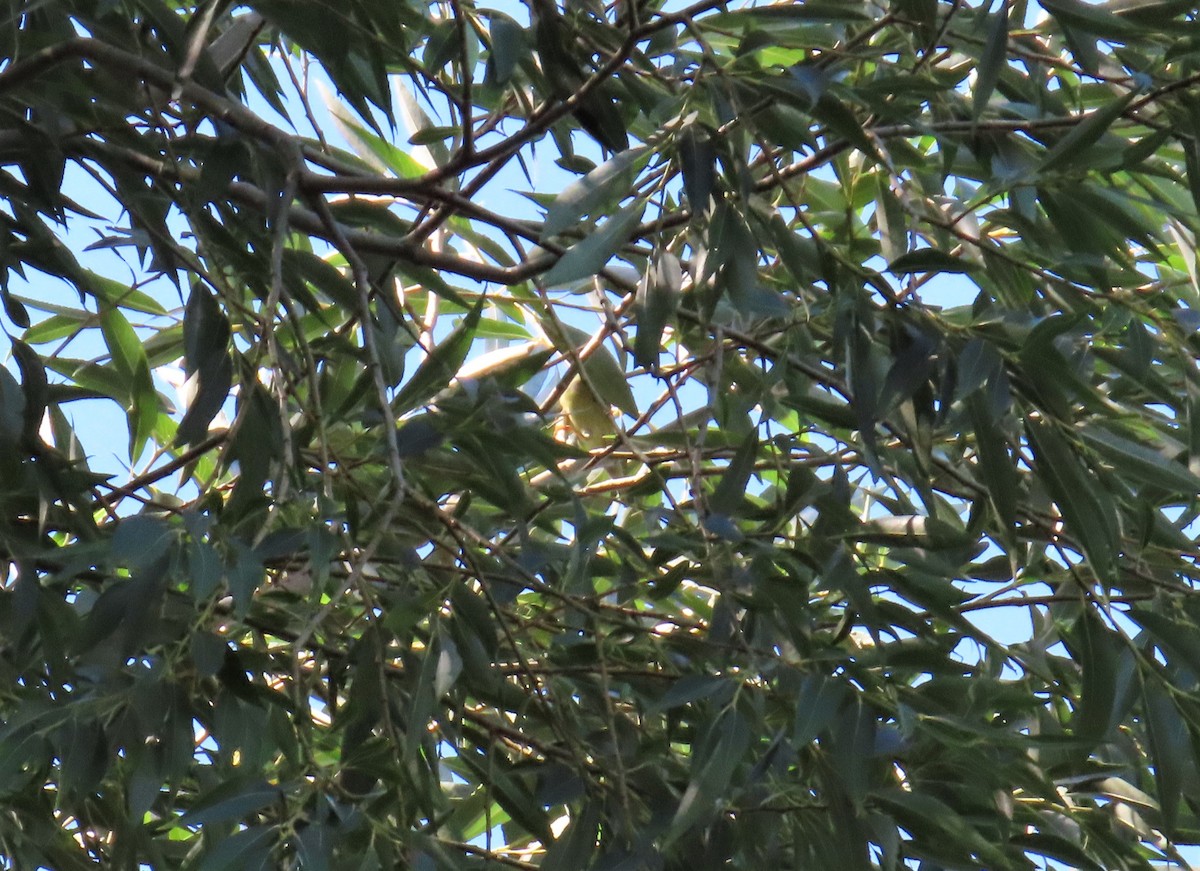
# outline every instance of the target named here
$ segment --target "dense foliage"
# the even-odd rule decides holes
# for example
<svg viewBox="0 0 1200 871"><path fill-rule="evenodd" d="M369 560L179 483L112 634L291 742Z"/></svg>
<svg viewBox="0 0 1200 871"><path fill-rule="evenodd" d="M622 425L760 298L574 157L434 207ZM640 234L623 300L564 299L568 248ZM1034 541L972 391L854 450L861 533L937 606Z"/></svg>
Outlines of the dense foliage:
<svg viewBox="0 0 1200 871"><path fill-rule="evenodd" d="M0 278L12 364L0 370L0 754L0 867L490 869L1145 868L1200 840L1200 599L1194 599L1200 486L1200 264L1200 17L1180 0L937 0L659 3L324 0L7 0L0 23ZM116 469L104 408L128 414Z"/></svg>

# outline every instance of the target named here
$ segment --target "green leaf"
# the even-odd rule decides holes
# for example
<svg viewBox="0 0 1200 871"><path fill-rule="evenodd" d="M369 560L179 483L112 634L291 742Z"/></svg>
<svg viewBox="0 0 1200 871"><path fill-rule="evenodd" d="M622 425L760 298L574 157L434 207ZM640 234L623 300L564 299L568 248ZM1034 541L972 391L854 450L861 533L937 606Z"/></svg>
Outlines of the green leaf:
<svg viewBox="0 0 1200 871"><path fill-rule="evenodd" d="M583 216L596 213L602 208L619 201L629 194L640 163L650 150L644 146L638 146L619 153L584 176L569 183L549 207L541 234L543 240L551 238L575 225Z"/></svg>
<svg viewBox="0 0 1200 871"><path fill-rule="evenodd" d="M193 285L184 316L184 353L187 374L197 378L197 388L176 432L176 444L183 445L198 443L207 435L208 427L228 398L232 384L233 362L228 349L231 333L230 324L217 302L199 282Z"/></svg>
<svg viewBox="0 0 1200 871"><path fill-rule="evenodd" d="M940 840L950 843L960 843L963 848L976 852L987 867L1002 867L1008 863L1004 853L968 823L967 819L935 796L922 792L913 792L895 788L873 792L873 796L906 830L923 832L923 840L935 843Z"/></svg>
<svg viewBox="0 0 1200 871"><path fill-rule="evenodd" d="M1040 831L1014 835L1013 840L1014 846L1044 856L1059 860L1067 867L1089 871L1105 871L1105 866L1095 862L1075 840L1052 832Z"/></svg>
<svg viewBox="0 0 1200 871"><path fill-rule="evenodd" d="M1138 95L1136 91L1127 91L1099 108L1083 116L1047 153L1037 170L1037 174L1044 174L1051 171L1070 167L1086 153L1087 149L1102 137Z"/></svg>
<svg viewBox="0 0 1200 871"><path fill-rule="evenodd" d="M68 794L92 793L96 791L108 767L110 761L105 731L100 723L84 721L74 721L65 729L63 755L61 766L63 791Z"/></svg>
<svg viewBox="0 0 1200 871"><path fill-rule="evenodd" d="M310 252L290 249L283 252L284 261L289 268L293 268L318 291L347 313L357 313L360 309L359 295L351 279L327 260Z"/></svg>
<svg viewBox="0 0 1200 871"><path fill-rule="evenodd" d="M1120 720L1121 682L1122 661L1131 666L1129 647L1097 617L1089 610L1085 610L1077 624L1074 641L1077 646L1076 657L1080 664L1082 673L1081 703L1071 723L1075 733L1093 743L1105 740Z"/></svg>
<svg viewBox="0 0 1200 871"><path fill-rule="evenodd" d="M348 112L327 94L326 103L334 123L350 145L362 159L380 171L390 173L398 178L417 178L425 174L429 168L424 166L417 160L385 139L367 130L353 120Z"/></svg>
<svg viewBox="0 0 1200 871"><path fill-rule="evenodd" d="M250 814L281 798L282 793L279 787L261 781L246 783L239 779L222 784L198 800L195 807L178 820L181 825L189 826L212 825L223 822L243 820Z"/></svg>
<svg viewBox="0 0 1200 871"><path fill-rule="evenodd" d="M163 306L152 297L136 288L105 277L93 271L85 269L81 271L83 287L100 302L113 306L153 315L163 315L168 314Z"/></svg>
<svg viewBox="0 0 1200 871"><path fill-rule="evenodd" d="M684 128L679 134L677 140L680 165L683 176L684 187L691 210L695 214L706 211L714 188L716 176L715 171L716 149L709 131L693 123Z"/></svg>
<svg viewBox="0 0 1200 871"><path fill-rule="evenodd" d="M1158 797L1167 835L1172 836L1178 817L1185 773L1195 772L1195 756L1190 741L1187 727L1167 690L1156 680L1147 680L1143 687L1143 704Z"/></svg>
<svg viewBox="0 0 1200 871"><path fill-rule="evenodd" d="M493 10L490 14L490 35L492 44L491 55L492 69L497 84L503 85L509 82L520 63L530 56L530 46L524 29L507 15Z"/></svg>
<svg viewBox="0 0 1200 871"><path fill-rule="evenodd" d="M1119 525L1112 497L1097 481L1092 471L1082 465L1076 452L1053 424L1030 419L1025 425L1037 460L1037 471L1063 515L1068 533L1079 542L1092 569L1101 580L1112 583L1116 580L1119 549Z"/></svg>
<svg viewBox="0 0 1200 871"><path fill-rule="evenodd" d="M848 695L848 689L843 681L820 675L810 674L805 676L796 696L796 709L792 737L793 744L800 747L813 741L828 727L845 703Z"/></svg>
<svg viewBox="0 0 1200 871"><path fill-rule="evenodd" d="M37 445L39 439L38 433L48 406L49 388L47 377L40 357L25 343L16 339L11 339L12 351L21 374L21 390L24 396L22 437L27 446Z"/></svg>
<svg viewBox="0 0 1200 871"><path fill-rule="evenodd" d="M920 547L931 550L959 548L973 541L973 537L951 524L934 518L920 515L898 515L872 518L862 522L860 526L845 533L845 537L852 540L895 547Z"/></svg>
<svg viewBox="0 0 1200 871"><path fill-rule="evenodd" d="M122 313L115 307L106 305L101 307L100 316L101 330L110 353L113 364L120 376L132 383L138 369L145 364L146 358L143 344Z"/></svg>
<svg viewBox="0 0 1200 871"><path fill-rule="evenodd" d="M995 88L1007 59L1009 0L1001 0L1000 9L995 13L988 15L987 35L979 66L976 71L976 78L973 96L973 117L979 118Z"/></svg>
<svg viewBox="0 0 1200 871"><path fill-rule="evenodd" d="M111 540L111 549L112 557L117 563L133 569L146 567L160 559L165 555L173 539L173 534L169 525L161 518L145 515L136 515L122 519L117 525Z"/></svg>
<svg viewBox="0 0 1200 871"><path fill-rule="evenodd" d="M908 253L909 223L899 199L892 191L886 174L882 172L876 175L877 200L876 219L880 234L881 252L884 258L893 261Z"/></svg>
<svg viewBox="0 0 1200 871"><path fill-rule="evenodd" d="M679 306L683 275L680 261L673 254L663 251L653 260L639 284L636 299L636 332L633 348L634 359L640 365L653 369L657 367L664 331L674 318Z"/></svg>
<svg viewBox="0 0 1200 871"><path fill-rule="evenodd" d="M113 369L128 391L128 423L130 439L129 450L132 459L137 460L151 437L158 419L160 403L143 343L118 309L102 304L100 314L101 330L111 354Z"/></svg>
<svg viewBox="0 0 1200 871"><path fill-rule="evenodd" d="M812 111L813 116L829 126L830 130L870 158L874 159L877 153L874 143L864 130L863 123L845 103L831 93L824 93Z"/></svg>
<svg viewBox="0 0 1200 871"><path fill-rule="evenodd" d="M546 855L538 867L543 871L575 871L590 866L589 860L596 848L600 815L598 806L592 802L587 802L579 815L574 815L568 827L548 848Z"/></svg>
<svg viewBox="0 0 1200 871"><path fill-rule="evenodd" d="M858 698L853 698L852 702L841 711L828 742L823 738L822 747L828 746L831 763L838 772L840 784L856 807L861 807L869 790L873 751L875 743L876 719L870 709Z"/></svg>
<svg viewBox="0 0 1200 871"><path fill-rule="evenodd" d="M139 458L154 434L161 408L160 398L154 386L152 373L147 359L143 356L137 363L137 368L132 378L131 401L128 416L130 439L129 455L135 463Z"/></svg>
<svg viewBox="0 0 1200 871"><path fill-rule="evenodd" d="M86 311L81 311L76 315L57 314L43 320L26 330L22 337L25 342L32 345L43 344L56 341L65 337L75 335L83 329L92 315Z"/></svg>
<svg viewBox="0 0 1200 871"><path fill-rule="evenodd" d="M897 274L928 272L968 273L978 269L978 265L964 259L933 248L924 248L912 251L899 257L888 265L888 271Z"/></svg>
<svg viewBox="0 0 1200 871"><path fill-rule="evenodd" d="M1065 27L1076 28L1099 37L1121 40L1135 38L1142 32L1140 27L1106 9L1107 3L1089 3L1082 0L1039 0L1039 4Z"/></svg>
<svg viewBox="0 0 1200 871"><path fill-rule="evenodd" d="M197 866L197 871L264 871L271 867L270 860L272 843L276 835L275 827L267 825L257 825L238 831L219 841L215 847L205 854Z"/></svg>
<svg viewBox="0 0 1200 871"><path fill-rule="evenodd" d="M1169 665L1176 667L1183 667L1200 674L1200 632L1195 624L1187 620L1173 619L1145 608L1132 609L1130 616L1140 625L1148 631Z"/></svg>
<svg viewBox="0 0 1200 871"><path fill-rule="evenodd" d="M733 516L737 516L746 494L747 487L758 455L759 444L756 430L751 432L740 446L721 477L719 485L707 501L707 507L712 513Z"/></svg>
<svg viewBox="0 0 1200 871"><path fill-rule="evenodd" d="M639 201L623 209L582 240L568 249L541 279L547 287L560 287L595 275L608 263L612 256L629 241L629 234L639 223L645 204Z"/></svg>
<svg viewBox="0 0 1200 871"><path fill-rule="evenodd" d="M102 366L92 363L66 358L48 358L45 362L50 370L61 374L75 382L78 387L86 391L111 398L123 405L129 404L130 383L111 366Z"/></svg>
<svg viewBox="0 0 1200 871"><path fill-rule="evenodd" d="M461 319L446 338L432 349L400 390L392 403L398 417L429 401L440 391L447 386L461 368L470 350L481 315L483 303L482 297L478 304Z"/></svg>
<svg viewBox="0 0 1200 871"><path fill-rule="evenodd" d="M0 287L0 300L7 315L14 325L19 328L28 330L31 323L28 313L24 305L10 294L6 288Z"/></svg>
<svg viewBox="0 0 1200 871"><path fill-rule="evenodd" d="M727 712L714 723L703 745L693 757L692 776L676 810L665 838L667 844L674 842L714 810L718 797L724 793L751 742L751 734L744 718L734 712Z"/></svg>
<svg viewBox="0 0 1200 871"><path fill-rule="evenodd" d="M647 714L656 714L701 700L720 699L732 694L734 687L728 679L720 676L698 675L692 674L685 676L674 682L666 692L647 707Z"/></svg>
<svg viewBox="0 0 1200 871"><path fill-rule="evenodd" d="M955 399L963 399L993 380L1001 372L1003 361L993 345L979 338L972 338L959 354L957 361L957 377L955 387Z"/></svg>
<svg viewBox="0 0 1200 871"><path fill-rule="evenodd" d="M1193 496L1200 493L1200 477L1183 465L1157 450L1119 435L1110 428L1094 424L1087 424L1079 430L1081 437L1113 464L1115 472L1169 492Z"/></svg>
<svg viewBox="0 0 1200 871"><path fill-rule="evenodd" d="M1015 539L1019 494L1019 475L1002 430L992 415L985 397L977 391L967 400L979 451L978 468L979 476L987 488L988 496L999 520L1003 535L1010 545L1015 543Z"/></svg>

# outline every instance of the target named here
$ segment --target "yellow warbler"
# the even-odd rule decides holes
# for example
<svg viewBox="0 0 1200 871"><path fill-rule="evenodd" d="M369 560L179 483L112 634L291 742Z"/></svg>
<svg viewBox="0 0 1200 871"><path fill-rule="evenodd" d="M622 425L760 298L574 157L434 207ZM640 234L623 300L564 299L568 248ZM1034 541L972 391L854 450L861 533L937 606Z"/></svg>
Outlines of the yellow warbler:
<svg viewBox="0 0 1200 871"><path fill-rule="evenodd" d="M581 447L590 450L602 446L608 437L615 436L616 430L611 409L600 402L582 378L576 376L561 396L560 400L564 415L566 427Z"/></svg>

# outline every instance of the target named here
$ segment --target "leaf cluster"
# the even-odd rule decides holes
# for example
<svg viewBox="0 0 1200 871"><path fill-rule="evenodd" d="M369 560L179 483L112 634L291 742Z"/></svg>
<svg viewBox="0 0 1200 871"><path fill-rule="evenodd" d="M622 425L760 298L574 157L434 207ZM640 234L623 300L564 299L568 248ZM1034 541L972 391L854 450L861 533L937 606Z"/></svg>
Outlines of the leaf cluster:
<svg viewBox="0 0 1200 871"><path fill-rule="evenodd" d="M6 4L0 22L0 291L13 365L0 369L0 789L0 856L14 867L703 869L708 868L1150 868L1200 841L1200 632L1195 541L1200 509L1200 377L1197 373L1200 26L1192 3L1044 0L746 3L450 2L48 0ZM100 405L126 417L125 470L105 467L112 440L90 417Z"/></svg>

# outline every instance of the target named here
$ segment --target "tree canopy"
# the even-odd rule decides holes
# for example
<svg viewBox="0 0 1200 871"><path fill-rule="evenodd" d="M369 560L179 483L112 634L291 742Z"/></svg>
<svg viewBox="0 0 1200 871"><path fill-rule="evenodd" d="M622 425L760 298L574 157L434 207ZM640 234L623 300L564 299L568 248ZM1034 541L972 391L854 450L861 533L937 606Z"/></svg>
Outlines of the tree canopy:
<svg viewBox="0 0 1200 871"><path fill-rule="evenodd" d="M895 869L1152 868L1200 840L1200 617L1196 536L1200 507L1200 263L1200 17L1182 0L806 0L795 2L364 0L9 0L0 23L0 290L11 357L0 381L0 867L188 868ZM115 467L103 410L126 416Z"/></svg>

